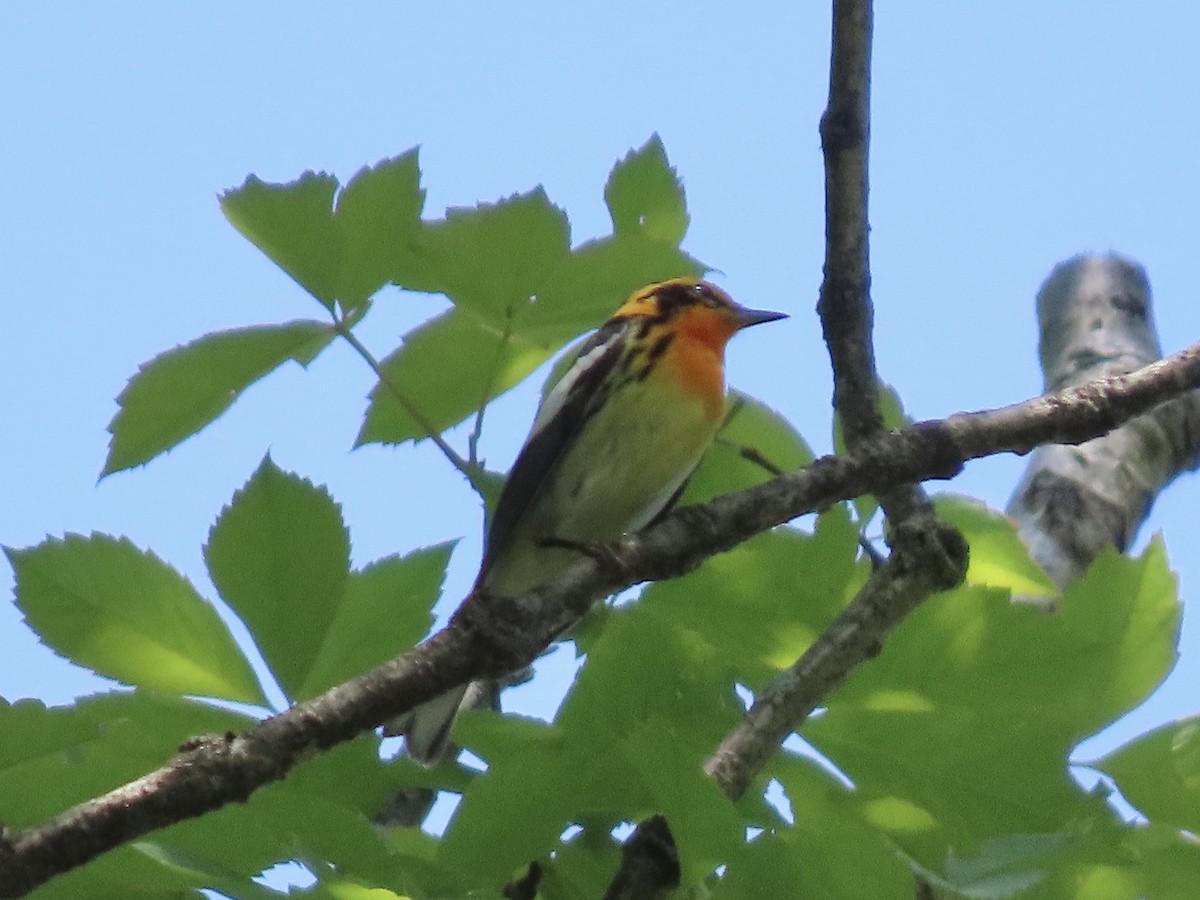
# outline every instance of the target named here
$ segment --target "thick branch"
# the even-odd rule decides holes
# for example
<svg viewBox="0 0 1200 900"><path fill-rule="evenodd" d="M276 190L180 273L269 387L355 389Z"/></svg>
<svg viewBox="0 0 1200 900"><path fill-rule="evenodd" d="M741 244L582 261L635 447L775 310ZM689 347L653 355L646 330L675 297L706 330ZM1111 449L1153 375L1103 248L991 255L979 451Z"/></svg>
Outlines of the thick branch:
<svg viewBox="0 0 1200 900"><path fill-rule="evenodd" d="M868 200L869 177L870 65L873 15L870 0L838 0L834 3L829 98L819 126L825 163L826 250L823 281L817 308L830 355L834 385L834 403L849 447L882 430L872 338L873 313L870 295Z"/></svg>
<svg viewBox="0 0 1200 900"><path fill-rule="evenodd" d="M869 181L870 64L873 14L871 0L834 0L829 101L820 124L826 175L826 259L818 308L833 370L835 407L848 449L855 451L883 431L872 339L873 310L870 294L868 197ZM954 529L938 521L924 491L916 484L899 484L877 493L887 518L892 557L876 571L836 623L791 667L758 692L752 709L704 765L729 796L737 799L780 743L851 670L874 652L887 632L932 593L955 586L966 574L967 546Z"/></svg>
<svg viewBox="0 0 1200 900"><path fill-rule="evenodd" d="M881 435L848 455L822 458L807 467L702 506L680 509L650 529L614 544L611 555L583 558L558 579L519 598L467 603L446 629L397 659L265 722L239 736L219 736L191 743L168 765L107 794L74 807L44 825L16 833L0 832L0 897L19 897L48 879L150 831L247 798L260 786L282 777L305 756L351 738L457 685L480 677L496 677L530 662L599 599L639 582L674 577L695 569L703 560L772 527L846 499L918 481L953 477L967 460L1002 452L1026 453L1044 442L1077 443L1094 438L1163 402L1200 386L1200 344L1131 374L1062 391L999 410L961 414ZM879 642L866 625L858 629L869 646Z"/></svg>
<svg viewBox="0 0 1200 900"><path fill-rule="evenodd" d="M1125 550L1148 513L1156 495L1182 471L1196 467L1200 441L1200 396L1189 394L1169 403L1107 435L1076 448L1045 446L1033 454L1007 508L1032 554L1061 588L1082 573L1101 550L1110 545ZM1114 254L1078 256L1056 266L1039 291L1040 356L1047 390L1128 372L1161 357L1148 280L1141 267Z"/></svg>
<svg viewBox="0 0 1200 900"><path fill-rule="evenodd" d="M622 847L621 864L602 900L654 900L668 895L679 885L681 873L676 844L665 818L660 815L654 815L640 823Z"/></svg>
<svg viewBox="0 0 1200 900"><path fill-rule="evenodd" d="M739 798L781 743L855 667L878 653L887 634L931 594L956 586L965 575L968 549L960 532L931 516L927 523L915 514L894 530L891 555L842 613L792 666L771 681L756 697L753 708L705 763L705 770L731 799Z"/></svg>

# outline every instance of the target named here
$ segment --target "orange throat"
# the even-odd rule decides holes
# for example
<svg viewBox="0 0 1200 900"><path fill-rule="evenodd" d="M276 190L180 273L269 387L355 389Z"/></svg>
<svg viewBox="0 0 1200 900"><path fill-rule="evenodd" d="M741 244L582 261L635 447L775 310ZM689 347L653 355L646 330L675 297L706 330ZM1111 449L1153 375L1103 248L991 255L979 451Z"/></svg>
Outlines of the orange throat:
<svg viewBox="0 0 1200 900"><path fill-rule="evenodd" d="M706 414L713 422L722 419L725 409L724 348L733 333L727 320L706 309L694 309L681 316L677 326L677 338L669 349L665 360L677 376L683 389L699 397L703 402Z"/></svg>

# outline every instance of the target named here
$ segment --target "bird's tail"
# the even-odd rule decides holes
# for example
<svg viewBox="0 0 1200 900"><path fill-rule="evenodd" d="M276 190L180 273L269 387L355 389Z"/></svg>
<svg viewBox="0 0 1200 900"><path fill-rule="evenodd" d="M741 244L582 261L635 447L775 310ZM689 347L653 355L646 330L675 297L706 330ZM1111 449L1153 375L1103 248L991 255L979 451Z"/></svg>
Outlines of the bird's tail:
<svg viewBox="0 0 1200 900"><path fill-rule="evenodd" d="M455 688L416 707L406 714L386 726L385 733L390 736L403 736L405 740L405 751L407 756L422 766L431 767L440 763L446 755L453 725L473 684L467 684Z"/></svg>
<svg viewBox="0 0 1200 900"><path fill-rule="evenodd" d="M479 680L457 687L422 704L385 726L385 736L403 736L405 740L405 752L412 760L425 767L435 767L447 756L452 729L459 713L465 709L499 709L499 684L492 680Z"/></svg>

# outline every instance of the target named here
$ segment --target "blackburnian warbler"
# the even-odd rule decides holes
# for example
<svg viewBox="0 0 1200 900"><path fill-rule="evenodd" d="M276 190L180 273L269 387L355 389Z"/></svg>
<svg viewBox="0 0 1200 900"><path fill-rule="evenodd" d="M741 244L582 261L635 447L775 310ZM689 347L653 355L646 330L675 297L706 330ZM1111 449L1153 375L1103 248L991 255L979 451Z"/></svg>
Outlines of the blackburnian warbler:
<svg viewBox="0 0 1200 900"><path fill-rule="evenodd" d="M503 489L488 531L482 566L472 591L513 597L555 577L579 558L580 548L641 529L671 507L714 438L725 414L724 348L731 337L743 328L784 318L786 314L743 308L713 284L693 279L675 279L646 287L632 294L582 346L571 366L546 396ZM438 761L444 753L453 721L470 689L467 685L417 708L402 725L409 757L427 765Z"/></svg>

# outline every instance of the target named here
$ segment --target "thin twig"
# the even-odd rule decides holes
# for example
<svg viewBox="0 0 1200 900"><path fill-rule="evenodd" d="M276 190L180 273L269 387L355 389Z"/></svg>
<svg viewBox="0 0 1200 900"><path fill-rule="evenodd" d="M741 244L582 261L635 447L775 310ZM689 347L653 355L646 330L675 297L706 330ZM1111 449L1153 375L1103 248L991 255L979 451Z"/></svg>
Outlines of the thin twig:
<svg viewBox="0 0 1200 900"><path fill-rule="evenodd" d="M477 467L481 467L478 455L478 444L481 437L485 413L490 400L491 392L504 350L511 337L512 311L511 307L507 310L506 323L499 342L490 375L481 396L473 428L468 440L469 463Z"/></svg>
<svg viewBox="0 0 1200 900"><path fill-rule="evenodd" d="M718 436L715 440L717 444L727 447L735 452L746 461L761 468L769 474L775 476L783 474L785 470L776 465L764 456L758 449L753 446Z"/></svg>
<svg viewBox="0 0 1200 900"><path fill-rule="evenodd" d="M481 498L485 496L481 485L478 481L479 468L463 457L444 439L440 433L424 415L414 401L406 395L394 381L386 374L378 361L370 351L357 337L344 320L335 319L335 328L338 334L349 343L374 372L380 383L386 388L431 441L435 444L445 457L468 481Z"/></svg>

